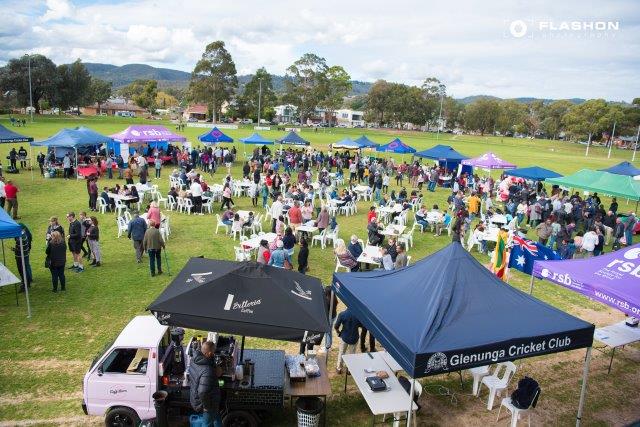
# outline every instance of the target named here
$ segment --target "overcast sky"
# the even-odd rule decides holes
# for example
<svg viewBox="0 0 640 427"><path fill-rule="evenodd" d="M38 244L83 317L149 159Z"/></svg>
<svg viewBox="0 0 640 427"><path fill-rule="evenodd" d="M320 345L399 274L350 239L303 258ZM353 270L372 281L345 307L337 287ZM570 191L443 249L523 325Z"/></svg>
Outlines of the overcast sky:
<svg viewBox="0 0 640 427"><path fill-rule="evenodd" d="M640 95L640 8L637 0L587 1L583 0L493 1L462 0L437 2L415 0L323 1L318 2L255 0L220 1L156 0L142 1L0 0L0 64L28 52L45 54L57 63L70 62L80 57L83 61L116 64L140 63L191 71L207 43L219 39L224 40L240 74L248 74L263 66L272 74L284 74L286 68L304 53L312 52L324 57L329 65L342 65L354 79L368 81L383 79L417 85L428 76L439 77L447 86L447 92L456 97L484 94L502 97L599 98L628 101ZM567 30L561 28L573 22L606 23L606 30L589 29Z"/></svg>

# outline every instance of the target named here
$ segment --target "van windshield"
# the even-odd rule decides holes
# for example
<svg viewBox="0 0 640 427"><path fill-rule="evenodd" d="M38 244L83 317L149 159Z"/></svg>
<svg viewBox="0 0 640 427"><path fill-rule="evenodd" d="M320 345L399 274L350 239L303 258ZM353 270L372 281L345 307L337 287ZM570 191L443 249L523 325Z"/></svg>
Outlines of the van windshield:
<svg viewBox="0 0 640 427"><path fill-rule="evenodd" d="M90 368L91 371L97 363L109 348L111 348L115 341L115 339L112 340L108 341L106 345L104 346L102 350L97 353L92 362Z"/></svg>

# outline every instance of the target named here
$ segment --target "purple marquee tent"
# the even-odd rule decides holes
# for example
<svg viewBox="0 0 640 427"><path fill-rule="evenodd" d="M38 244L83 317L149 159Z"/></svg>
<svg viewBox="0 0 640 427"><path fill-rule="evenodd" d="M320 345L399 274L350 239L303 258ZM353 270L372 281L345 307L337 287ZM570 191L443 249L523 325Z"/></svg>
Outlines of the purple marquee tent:
<svg viewBox="0 0 640 427"><path fill-rule="evenodd" d="M534 265L530 293L533 288L533 280L534 276L562 286L587 296L593 299L615 308L631 316L640 317L640 243L636 245L600 256L584 259L563 260L555 261L536 261Z"/></svg>
<svg viewBox="0 0 640 427"><path fill-rule="evenodd" d="M165 127L160 125L133 125L120 132L109 136L116 141L122 143L138 143L161 142L185 142L186 138L183 136L175 134L170 131Z"/></svg>
<svg viewBox="0 0 640 427"><path fill-rule="evenodd" d="M476 158L462 160L461 164L465 165L487 169L515 169L517 166L500 158L491 152L488 152Z"/></svg>

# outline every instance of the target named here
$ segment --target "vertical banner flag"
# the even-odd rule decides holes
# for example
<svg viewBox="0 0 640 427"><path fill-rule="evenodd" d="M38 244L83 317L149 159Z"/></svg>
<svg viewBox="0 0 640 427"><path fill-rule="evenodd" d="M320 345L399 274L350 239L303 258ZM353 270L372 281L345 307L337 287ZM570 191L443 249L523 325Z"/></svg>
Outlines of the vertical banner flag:
<svg viewBox="0 0 640 427"><path fill-rule="evenodd" d="M497 241L495 249L493 256L493 263L492 265L494 274L498 277L504 280L506 270L507 258L507 245L508 233L501 229L498 233Z"/></svg>

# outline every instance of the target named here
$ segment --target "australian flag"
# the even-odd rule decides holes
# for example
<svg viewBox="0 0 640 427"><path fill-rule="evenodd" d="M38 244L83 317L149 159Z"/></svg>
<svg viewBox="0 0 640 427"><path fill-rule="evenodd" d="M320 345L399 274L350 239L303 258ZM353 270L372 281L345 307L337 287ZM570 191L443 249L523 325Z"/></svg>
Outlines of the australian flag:
<svg viewBox="0 0 640 427"><path fill-rule="evenodd" d="M513 241L513 246L510 254L509 263L509 268L514 268L530 275L532 274L533 266L535 260L552 260L561 259L558 253L540 243L529 240L518 236L514 236Z"/></svg>

